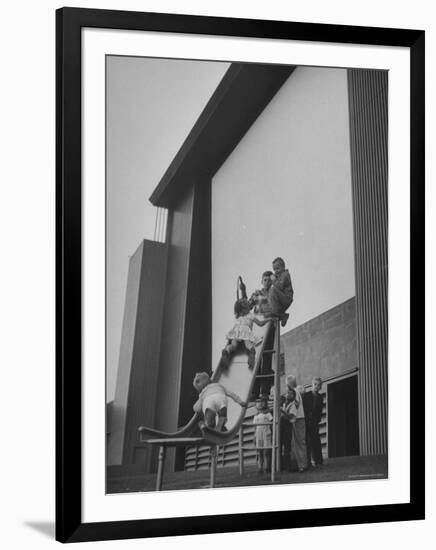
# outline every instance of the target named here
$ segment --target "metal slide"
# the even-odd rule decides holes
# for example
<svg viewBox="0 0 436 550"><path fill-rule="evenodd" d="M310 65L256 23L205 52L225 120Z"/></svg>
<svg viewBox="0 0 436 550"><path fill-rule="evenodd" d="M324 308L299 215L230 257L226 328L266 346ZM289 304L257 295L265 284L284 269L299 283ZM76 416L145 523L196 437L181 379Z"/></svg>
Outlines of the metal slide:
<svg viewBox="0 0 436 550"><path fill-rule="evenodd" d="M248 354L242 349L232 357L228 369L222 371L218 368L213 372L212 382L220 383L226 388L240 397L243 401L248 402L252 391L256 375L260 365L268 332L272 326L272 321L263 326L253 325L253 333L264 338L256 347L255 367L249 370L248 363ZM222 445L232 440L238 431L245 416L246 409L240 406L229 397L228 402L228 417L226 425L226 431L220 432L202 425L201 429L202 437L198 438L195 444L211 444ZM202 418L202 413L195 413L188 423L175 432L165 432L142 426L137 428L142 442L159 439L173 440L176 445L178 439L188 438L198 434L199 424ZM257 317L263 320L263 315ZM167 441L168 446L171 441Z"/></svg>

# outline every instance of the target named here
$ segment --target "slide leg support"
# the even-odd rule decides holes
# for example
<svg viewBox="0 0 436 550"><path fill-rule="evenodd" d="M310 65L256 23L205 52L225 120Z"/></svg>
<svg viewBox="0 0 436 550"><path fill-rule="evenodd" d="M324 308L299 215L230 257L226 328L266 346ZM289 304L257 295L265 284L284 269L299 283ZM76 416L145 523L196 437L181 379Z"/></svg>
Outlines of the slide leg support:
<svg viewBox="0 0 436 550"><path fill-rule="evenodd" d="M162 487L163 474L164 468L165 457L166 451L166 447L162 446L159 447L158 462L158 467L156 483L156 491L161 491Z"/></svg>
<svg viewBox="0 0 436 550"><path fill-rule="evenodd" d="M215 485L216 478L217 456L217 451L218 447L214 444L211 448L210 454L211 458L210 465L210 486L212 489Z"/></svg>

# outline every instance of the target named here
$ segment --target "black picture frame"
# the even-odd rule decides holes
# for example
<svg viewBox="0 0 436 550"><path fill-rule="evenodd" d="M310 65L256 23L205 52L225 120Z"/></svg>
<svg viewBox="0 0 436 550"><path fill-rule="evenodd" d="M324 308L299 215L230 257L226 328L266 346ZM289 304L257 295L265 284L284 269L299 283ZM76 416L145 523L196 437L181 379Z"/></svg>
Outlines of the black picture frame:
<svg viewBox="0 0 436 550"><path fill-rule="evenodd" d="M425 404L422 389L424 385L424 242L424 191L425 169L424 149L425 69L425 32L418 30L379 28L302 23L88 9L62 8L56 12L56 177L57 184L56 213L56 302L56 378L56 540L63 542L92 541L256 530L260 524L265 529L399 521L425 519L424 469L424 428ZM82 523L81 412L82 296L81 275L82 271L81 178L82 145L81 140L81 52L82 46L81 31L83 27L277 39L403 47L410 48L410 79L411 133L410 137L411 249L410 275L411 279L411 369L410 399L411 407L410 430L410 502L398 504L240 514L209 516Z"/></svg>

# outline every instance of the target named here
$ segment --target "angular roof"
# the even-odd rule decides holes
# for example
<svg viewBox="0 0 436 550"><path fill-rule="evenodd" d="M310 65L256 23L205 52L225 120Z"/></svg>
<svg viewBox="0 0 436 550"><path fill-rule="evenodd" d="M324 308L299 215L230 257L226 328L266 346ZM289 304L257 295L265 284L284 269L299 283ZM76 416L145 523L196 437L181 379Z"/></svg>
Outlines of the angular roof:
<svg viewBox="0 0 436 550"><path fill-rule="evenodd" d="M254 122L294 70L296 66L238 63L234 63L229 68L176 155L150 197L150 201L156 206L170 208L187 188L200 178L212 178Z"/></svg>

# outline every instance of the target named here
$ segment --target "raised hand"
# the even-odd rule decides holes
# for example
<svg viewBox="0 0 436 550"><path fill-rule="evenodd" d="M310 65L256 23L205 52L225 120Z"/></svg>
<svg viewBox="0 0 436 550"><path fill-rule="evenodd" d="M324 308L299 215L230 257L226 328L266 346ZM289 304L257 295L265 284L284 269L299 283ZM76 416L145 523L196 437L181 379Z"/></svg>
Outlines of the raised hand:
<svg viewBox="0 0 436 550"><path fill-rule="evenodd" d="M242 279L242 277L239 277L239 286L242 293L245 293L246 291L246 286Z"/></svg>
<svg viewBox="0 0 436 550"><path fill-rule="evenodd" d="M246 290L246 286L243 281L242 279L243 278L239 276L239 288L241 293L241 297L246 299L247 297Z"/></svg>

